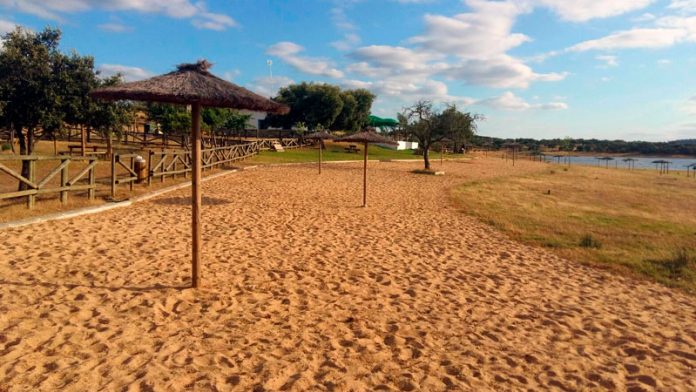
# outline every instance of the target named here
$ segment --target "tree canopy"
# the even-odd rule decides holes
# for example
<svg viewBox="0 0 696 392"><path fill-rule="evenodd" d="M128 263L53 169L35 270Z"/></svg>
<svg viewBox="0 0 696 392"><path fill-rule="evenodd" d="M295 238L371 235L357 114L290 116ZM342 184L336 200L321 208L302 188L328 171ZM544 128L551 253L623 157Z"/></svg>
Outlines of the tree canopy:
<svg viewBox="0 0 696 392"><path fill-rule="evenodd" d="M270 115L267 121L270 126L289 128L299 122L305 123L309 129L314 130L320 125L327 129L357 131L367 124L368 118L372 104L375 98L374 94L364 89L342 90L337 86L321 83L304 83L290 85L279 90L278 96L274 100L289 105L291 110L289 114L281 116Z"/></svg>
<svg viewBox="0 0 696 392"><path fill-rule="evenodd" d="M442 143L446 138L454 142L463 143L474 136L476 128L476 121L480 119L480 116L462 112L454 104L446 106L444 110L438 111L430 100L421 100L406 108L398 115L401 131L410 137L416 139L419 143L419 148L423 151L424 165L425 169L430 169L429 152L434 143Z"/></svg>

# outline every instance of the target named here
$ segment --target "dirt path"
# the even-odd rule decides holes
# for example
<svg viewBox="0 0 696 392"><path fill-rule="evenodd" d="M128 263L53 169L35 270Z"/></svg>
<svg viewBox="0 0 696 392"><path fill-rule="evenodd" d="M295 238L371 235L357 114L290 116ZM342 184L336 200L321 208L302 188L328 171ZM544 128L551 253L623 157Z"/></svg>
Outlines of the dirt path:
<svg viewBox="0 0 696 392"><path fill-rule="evenodd" d="M188 190L183 190L120 210L0 232L0 390L123 390L287 390L536 390L541 389L696 390L696 305L691 297L655 284L619 277L558 258L542 250L519 245L481 223L456 211L449 203L447 188L464 181L509 173L512 169L496 159L469 163L448 163L446 177L421 176L408 173L417 163L375 163L370 166L368 208L360 209L361 171L359 164L328 165L320 177L311 166L260 168L221 178L204 184L204 287L201 291L184 290L189 278L189 223ZM538 171L539 165L523 162L514 171Z"/></svg>

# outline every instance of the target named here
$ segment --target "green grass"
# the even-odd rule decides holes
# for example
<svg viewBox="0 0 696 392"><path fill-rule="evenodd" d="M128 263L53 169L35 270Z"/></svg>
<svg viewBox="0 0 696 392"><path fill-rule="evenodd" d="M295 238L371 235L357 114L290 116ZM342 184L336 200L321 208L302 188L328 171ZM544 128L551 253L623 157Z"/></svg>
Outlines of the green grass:
<svg viewBox="0 0 696 392"><path fill-rule="evenodd" d="M454 197L464 211L478 217L523 242L548 248L566 258L645 276L670 286L675 286L694 292L696 288L696 206L693 196L696 192L696 181L683 175L658 176L654 172L615 170L581 167L574 167L567 171L557 172L546 171L539 174L505 177L465 184L454 191Z"/></svg>
<svg viewBox="0 0 696 392"><path fill-rule="evenodd" d="M318 161L318 148L303 148L287 150L283 152L263 151L258 155L246 161L252 163L309 163ZM407 159L422 160L422 156L415 155L412 150L403 150L399 151L386 148L375 145L370 145L368 151L368 159L374 160ZM331 144L327 143L326 148L322 153L324 161L363 160L363 145L358 146L361 152L355 153L349 153L344 150L346 145L340 144Z"/></svg>

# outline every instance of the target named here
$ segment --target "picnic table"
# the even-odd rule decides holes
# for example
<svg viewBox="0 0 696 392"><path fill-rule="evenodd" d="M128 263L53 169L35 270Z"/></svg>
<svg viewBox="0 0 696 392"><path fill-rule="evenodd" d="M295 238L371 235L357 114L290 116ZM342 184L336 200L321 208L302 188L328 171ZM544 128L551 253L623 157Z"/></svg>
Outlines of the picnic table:
<svg viewBox="0 0 696 392"><path fill-rule="evenodd" d="M350 145L346 147L345 146L345 151L351 153L357 153L361 150L356 146L358 145Z"/></svg>

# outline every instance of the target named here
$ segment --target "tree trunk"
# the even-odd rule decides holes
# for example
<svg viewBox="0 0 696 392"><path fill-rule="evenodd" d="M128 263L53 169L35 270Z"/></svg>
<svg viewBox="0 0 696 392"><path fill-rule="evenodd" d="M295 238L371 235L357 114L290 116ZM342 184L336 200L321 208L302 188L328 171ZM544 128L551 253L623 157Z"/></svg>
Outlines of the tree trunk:
<svg viewBox="0 0 696 392"><path fill-rule="evenodd" d="M428 145L424 145L423 150L423 154L424 164L425 170L430 170L431 166L430 165L429 154L429 150L430 146Z"/></svg>
<svg viewBox="0 0 696 392"><path fill-rule="evenodd" d="M26 138L22 133L21 129L17 130L19 131L20 155L30 155L33 153L35 141L34 138L34 130L30 128L31 129L27 129ZM21 175L26 178L29 178L30 174L30 161L24 160L22 163ZM24 182L19 182L18 186L18 190L20 191L28 189L28 187Z"/></svg>
<svg viewBox="0 0 696 392"><path fill-rule="evenodd" d="M13 154L16 154L15 145L15 130L13 126L10 132L10 142L11 150Z"/></svg>

